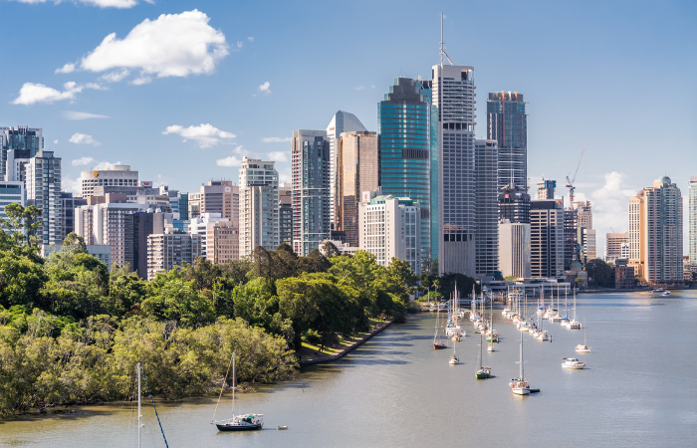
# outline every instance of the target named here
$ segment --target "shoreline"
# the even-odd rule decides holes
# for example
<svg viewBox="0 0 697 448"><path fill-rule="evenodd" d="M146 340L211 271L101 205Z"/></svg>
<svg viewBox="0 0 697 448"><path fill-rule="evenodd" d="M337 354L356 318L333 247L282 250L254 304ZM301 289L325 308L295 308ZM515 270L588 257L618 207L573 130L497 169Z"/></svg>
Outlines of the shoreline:
<svg viewBox="0 0 697 448"><path fill-rule="evenodd" d="M379 325L374 329L364 335L359 339L354 341L338 352L330 355L321 355L310 359L300 360L298 363L301 368L307 366L333 362L338 360L362 345L373 337L392 325L395 320L389 320Z"/></svg>

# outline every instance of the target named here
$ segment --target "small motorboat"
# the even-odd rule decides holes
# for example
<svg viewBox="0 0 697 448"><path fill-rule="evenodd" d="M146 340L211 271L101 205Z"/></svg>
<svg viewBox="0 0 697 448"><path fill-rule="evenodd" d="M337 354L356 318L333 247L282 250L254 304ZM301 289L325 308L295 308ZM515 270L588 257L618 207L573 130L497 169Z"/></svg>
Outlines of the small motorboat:
<svg viewBox="0 0 697 448"><path fill-rule="evenodd" d="M581 361L576 358L563 358L565 362L563 364L562 362L562 367L568 369L584 369L586 365L585 363Z"/></svg>
<svg viewBox="0 0 697 448"><path fill-rule="evenodd" d="M671 296L671 293L668 291L664 291L662 294L662 296L667 297L667 296Z"/></svg>

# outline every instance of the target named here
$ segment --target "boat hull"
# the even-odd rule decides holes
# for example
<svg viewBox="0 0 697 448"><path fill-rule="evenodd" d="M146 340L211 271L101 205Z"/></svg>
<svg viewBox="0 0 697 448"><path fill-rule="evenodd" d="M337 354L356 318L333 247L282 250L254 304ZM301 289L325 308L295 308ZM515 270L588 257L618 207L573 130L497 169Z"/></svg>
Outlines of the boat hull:
<svg viewBox="0 0 697 448"><path fill-rule="evenodd" d="M521 388L512 388L513 395L514 394L523 396L531 394L529 389Z"/></svg>
<svg viewBox="0 0 697 448"><path fill-rule="evenodd" d="M259 424L236 425L216 424L219 431L227 432L248 431L258 430L262 429L263 425Z"/></svg>
<svg viewBox="0 0 697 448"><path fill-rule="evenodd" d="M439 343L434 343L433 346L434 350L439 350L448 348L447 347L447 345Z"/></svg>

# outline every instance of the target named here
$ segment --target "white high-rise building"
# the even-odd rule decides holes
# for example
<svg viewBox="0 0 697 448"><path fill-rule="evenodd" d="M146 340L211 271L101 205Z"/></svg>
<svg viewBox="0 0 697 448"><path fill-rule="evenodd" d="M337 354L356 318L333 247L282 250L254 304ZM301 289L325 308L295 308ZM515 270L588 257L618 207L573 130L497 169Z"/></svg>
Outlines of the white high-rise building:
<svg viewBox="0 0 697 448"><path fill-rule="evenodd" d="M376 262L382 266L388 266L394 257L407 261L411 266L412 271L417 275L421 274L420 237L421 212L419 204L414 202L409 198L398 198L391 195L378 195L379 189L374 192L362 192L362 200L359 206L359 248L376 256Z"/></svg>
<svg viewBox="0 0 697 448"><path fill-rule="evenodd" d="M147 276L148 280L153 280L159 272L172 270L176 266L182 267L185 263L193 264L196 258L201 255L201 236L183 233L171 228L166 228L163 234L152 234L147 237Z"/></svg>
<svg viewBox="0 0 697 448"><path fill-rule="evenodd" d="M112 165L110 170L89 170L81 172L81 196L85 198L94 195L94 187L107 186L134 187L138 186L138 171L132 171L129 165Z"/></svg>
<svg viewBox="0 0 697 448"><path fill-rule="evenodd" d="M439 244L439 273L459 273L475 277L475 235L476 229L475 214L475 91L473 67L467 66L443 65L441 56L441 64L432 67L433 78L431 84L433 95L433 104L438 108L438 170L439 206L438 220L440 229Z"/></svg>
<svg viewBox="0 0 697 448"><path fill-rule="evenodd" d="M61 158L54 157L54 152L41 150L36 153L25 166L25 180L27 200L27 205L34 205L42 211L41 219L43 223L36 232L39 245L62 244L63 228L61 190Z"/></svg>
<svg viewBox="0 0 697 448"><path fill-rule="evenodd" d="M343 111L338 111L332 118L326 129L326 133L329 144L329 185L330 191L329 206L330 220L333 226L335 219L335 203L337 191L338 150L341 133L354 131L363 132L368 131L357 117L351 113Z"/></svg>
<svg viewBox="0 0 697 448"><path fill-rule="evenodd" d="M562 276L564 271L564 212L561 200L537 200L531 202L530 218L531 232L531 276L542 278L558 278Z"/></svg>
<svg viewBox="0 0 697 448"><path fill-rule="evenodd" d="M531 277L531 245L530 224L524 223L511 223L510 220L504 219L499 225L499 246L498 250L499 256L499 269L504 277L514 276L517 278L527 278Z"/></svg>
<svg viewBox="0 0 697 448"><path fill-rule="evenodd" d="M689 235L689 262L694 265L697 265L697 177L691 177L689 185L689 205L688 209Z"/></svg>
<svg viewBox="0 0 697 448"><path fill-rule="evenodd" d="M279 177L273 161L266 161L244 157L239 173L239 257L246 257L253 252L257 246L261 246L268 250L275 250L280 243L279 200Z"/></svg>

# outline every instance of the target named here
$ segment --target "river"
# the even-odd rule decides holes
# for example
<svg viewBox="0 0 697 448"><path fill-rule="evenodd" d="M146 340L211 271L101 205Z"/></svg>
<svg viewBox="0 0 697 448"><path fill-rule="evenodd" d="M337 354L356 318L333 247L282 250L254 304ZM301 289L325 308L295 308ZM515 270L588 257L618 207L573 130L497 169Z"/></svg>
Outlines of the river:
<svg viewBox="0 0 697 448"><path fill-rule="evenodd" d="M492 367L493 380L474 380L479 340L467 318L463 323L468 335L456 346L463 365L448 365L449 350L432 351L434 314L409 315L409 323L392 326L337 363L307 368L294 381L278 385L256 387L256 393L237 394L235 411L265 413L265 430L248 433L220 433L210 424L216 399L190 399L183 402L156 404L170 447L443 447L467 446L578 447L695 446L697 431L697 291L675 291L672 298L652 297L645 293L580 295L577 308L579 320L586 323L591 354L575 354L574 345L583 342L583 331L571 331L545 321L545 327L553 336L553 342L538 342L525 334L525 369L531 385L542 392L527 397L513 396L507 383L517 374L520 334L495 308L494 318L501 340L495 353L484 352L484 364ZM22 417L18 420L0 422L0 445L10 447L136 447L136 411L132 403L82 407L77 414ZM144 400L143 448L165 446L151 405ZM561 369L562 357L578 357L589 366L581 372ZM219 419L230 412L228 396L217 411ZM277 431L277 425L288 425L288 431Z"/></svg>

